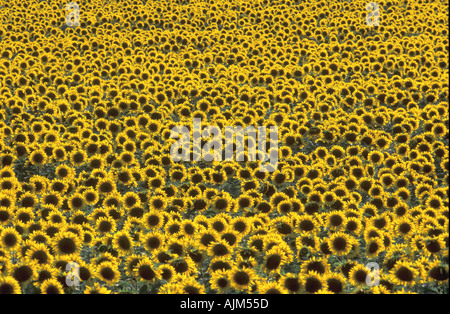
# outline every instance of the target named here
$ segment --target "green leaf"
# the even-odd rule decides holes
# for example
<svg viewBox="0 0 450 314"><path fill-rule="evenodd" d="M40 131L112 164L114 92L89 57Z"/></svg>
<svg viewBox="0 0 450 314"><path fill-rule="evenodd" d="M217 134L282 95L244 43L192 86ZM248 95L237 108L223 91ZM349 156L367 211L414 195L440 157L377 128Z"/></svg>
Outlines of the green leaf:
<svg viewBox="0 0 450 314"><path fill-rule="evenodd" d="M148 293L148 286L149 285L145 284L139 289L139 294L144 294Z"/></svg>

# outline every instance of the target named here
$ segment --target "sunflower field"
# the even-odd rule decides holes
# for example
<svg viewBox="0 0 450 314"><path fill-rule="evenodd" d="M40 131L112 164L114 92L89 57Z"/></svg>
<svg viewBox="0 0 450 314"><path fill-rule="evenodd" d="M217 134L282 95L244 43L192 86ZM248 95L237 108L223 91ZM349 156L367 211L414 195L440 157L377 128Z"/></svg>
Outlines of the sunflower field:
<svg viewBox="0 0 450 314"><path fill-rule="evenodd" d="M112 293L155 294L347 294L448 293L449 197L448 0L376 0L371 11L366 8L370 1L278 0L75 0L68 9L69 0L0 0L0 294L108 294ZM201 118L204 125L278 127L277 168L265 173L245 152L244 161L174 161L170 154L172 129L183 124L192 130L193 118ZM245 149L256 143L246 136Z"/></svg>

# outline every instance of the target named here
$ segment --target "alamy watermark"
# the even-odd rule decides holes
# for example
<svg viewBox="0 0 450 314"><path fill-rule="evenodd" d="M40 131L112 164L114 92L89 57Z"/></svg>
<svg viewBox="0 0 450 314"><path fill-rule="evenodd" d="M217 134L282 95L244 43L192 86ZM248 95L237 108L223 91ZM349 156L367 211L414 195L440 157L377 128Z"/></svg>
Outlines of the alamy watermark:
<svg viewBox="0 0 450 314"><path fill-rule="evenodd" d="M223 151L223 138L221 129L215 125L209 125L202 129L201 118L194 118L192 124L193 128L192 133L187 126L175 126L171 131L170 137L179 139L170 147L170 155L173 161L199 161L202 159L207 162L224 160L227 161L233 160L234 148L236 148L236 161L261 161L259 170L263 172L272 172L277 169L278 157L278 130L277 126L270 126L269 135L270 139L267 143L267 134L265 126L258 126L257 130L252 126L248 126L244 128L241 126L225 126L225 151ZM248 152L245 156L245 146L248 146ZM207 140L202 147L202 140ZM191 143L192 145L192 155L191 152ZM270 147L266 146L268 142ZM192 134L192 143L191 140L191 132Z"/></svg>
<svg viewBox="0 0 450 314"><path fill-rule="evenodd" d="M380 15L379 6L378 4L374 2L371 2L366 5L366 10L369 11L366 17L366 22L367 26L379 26L380 24Z"/></svg>
<svg viewBox="0 0 450 314"><path fill-rule="evenodd" d="M65 9L69 12L66 17L66 25L70 27L78 27L80 24L80 9L79 5L75 2L71 2L66 5Z"/></svg>
<svg viewBox="0 0 450 314"><path fill-rule="evenodd" d="M70 287L74 286L77 287L80 285L80 268L78 263L74 262L70 262L66 264L66 271L70 272L66 275L65 281L66 285Z"/></svg>
<svg viewBox="0 0 450 314"><path fill-rule="evenodd" d="M379 264L375 262L369 262L366 266L370 271L370 272L366 277L366 284L370 287L374 286L378 286L380 282L380 273L379 268L380 270Z"/></svg>

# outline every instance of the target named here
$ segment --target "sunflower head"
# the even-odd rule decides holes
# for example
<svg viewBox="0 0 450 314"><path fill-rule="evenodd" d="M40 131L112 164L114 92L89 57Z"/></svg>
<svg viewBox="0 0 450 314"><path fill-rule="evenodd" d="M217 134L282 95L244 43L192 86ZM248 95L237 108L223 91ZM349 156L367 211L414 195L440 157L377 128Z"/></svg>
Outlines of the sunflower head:
<svg viewBox="0 0 450 314"><path fill-rule="evenodd" d="M355 242L354 238L351 236L345 233L341 232L337 232L332 234L329 238L327 242L329 248L333 254L339 255L341 256L349 254L352 249Z"/></svg>
<svg viewBox="0 0 450 314"><path fill-rule="evenodd" d="M253 283L255 279L256 275L253 269L247 268L238 269L240 268L235 268L229 271L229 279L233 288L239 291L247 291Z"/></svg>
<svg viewBox="0 0 450 314"><path fill-rule="evenodd" d="M3 276L1 277L0 278L0 294L20 294L22 293L20 285L20 282L17 280L12 276Z"/></svg>
<svg viewBox="0 0 450 314"><path fill-rule="evenodd" d="M413 285L417 282L418 278L419 272L412 264L405 261L399 261L401 262L397 262L394 268L390 270L390 277L393 283L396 284L400 285L409 286Z"/></svg>
<svg viewBox="0 0 450 314"><path fill-rule="evenodd" d="M120 279L120 273L118 269L118 265L116 263L108 261L106 261L99 264L98 264L95 271L96 275L96 277L105 282L109 284L113 284L117 283Z"/></svg>
<svg viewBox="0 0 450 314"><path fill-rule="evenodd" d="M321 289L325 289L327 288L326 283L323 277L319 274L316 272L312 271L302 276L302 280L304 284L304 291L309 294L318 293Z"/></svg>
<svg viewBox="0 0 450 314"><path fill-rule="evenodd" d="M54 251L59 255L68 257L70 256L74 256L79 253L79 251L81 248L81 241L79 237L74 234L70 232L59 231L52 239L52 247Z"/></svg>

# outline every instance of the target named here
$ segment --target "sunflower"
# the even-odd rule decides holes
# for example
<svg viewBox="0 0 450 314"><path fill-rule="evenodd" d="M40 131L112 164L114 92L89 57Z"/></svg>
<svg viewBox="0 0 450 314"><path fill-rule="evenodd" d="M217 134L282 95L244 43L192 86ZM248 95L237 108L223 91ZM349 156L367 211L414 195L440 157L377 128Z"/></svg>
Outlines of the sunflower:
<svg viewBox="0 0 450 314"><path fill-rule="evenodd" d="M403 182L410 182L405 178L397 177L397 178L396 185L397 189L395 192L396 197L401 201L405 202L409 202L411 198L411 191L406 187L410 184L397 184L403 180L406 180ZM398 204L393 207L395 208Z"/></svg>
<svg viewBox="0 0 450 314"><path fill-rule="evenodd" d="M220 214L213 217L213 218L208 220L208 227L212 228L214 230L219 234L225 232L228 228L227 229L228 225L229 222L228 217L222 214Z"/></svg>
<svg viewBox="0 0 450 314"><path fill-rule="evenodd" d="M233 208L234 202L231 197L227 194L223 194L221 195L217 195L212 199L212 203L214 211L218 213L226 212L230 211Z"/></svg>
<svg viewBox="0 0 450 314"><path fill-rule="evenodd" d="M342 232L336 232L331 235L327 241L329 249L330 249L332 253L336 255L343 256L349 254L355 241L354 238L347 234Z"/></svg>
<svg viewBox="0 0 450 314"><path fill-rule="evenodd" d="M335 294L340 294L345 293L345 288L347 280L344 275L337 273L329 272L331 273L326 274L324 279L326 283L327 287L327 289L331 292Z"/></svg>
<svg viewBox="0 0 450 314"><path fill-rule="evenodd" d="M232 268L229 272L229 278L232 289L233 288L239 291L248 291L248 290L253 283L256 278L256 274L254 270L250 268L241 268L243 269L236 268Z"/></svg>
<svg viewBox="0 0 450 314"><path fill-rule="evenodd" d="M134 247L133 240L125 229L115 233L113 239L113 248L118 251L121 255L127 255L132 253Z"/></svg>
<svg viewBox="0 0 450 314"><path fill-rule="evenodd" d="M0 236L0 243L2 247L8 250L13 250L17 249L20 245L22 241L22 238L18 231L17 231L11 227L7 228L5 228L1 231Z"/></svg>
<svg viewBox="0 0 450 314"><path fill-rule="evenodd" d="M387 229L389 229L391 220L390 221L390 217L387 214L383 213L384 214L374 216L367 220L366 224L366 228L373 227L380 230Z"/></svg>
<svg viewBox="0 0 450 314"><path fill-rule="evenodd" d="M423 182L424 183L419 183L416 188L416 194L420 200L424 198L424 196L428 196L430 195L432 190L432 186L430 184Z"/></svg>
<svg viewBox="0 0 450 314"><path fill-rule="evenodd" d="M55 193L64 194L68 192L69 186L68 181L66 181L58 179L55 179L51 181L48 187L49 191L50 192Z"/></svg>
<svg viewBox="0 0 450 314"><path fill-rule="evenodd" d="M404 261L400 261L398 262L397 262L393 269L390 270L390 279L394 284L408 286L414 285L417 282L419 273L417 269L415 269L413 265L411 263Z"/></svg>
<svg viewBox="0 0 450 314"><path fill-rule="evenodd" d="M16 210L16 211L14 219L16 223L16 226L21 228L26 229L33 224L35 219L35 215L32 209L30 208L20 208Z"/></svg>
<svg viewBox="0 0 450 314"><path fill-rule="evenodd" d="M269 273L278 273L283 265L290 262L291 260L290 256L291 256L290 252L286 252L282 247L276 246L266 252L262 266L265 271Z"/></svg>
<svg viewBox="0 0 450 314"><path fill-rule="evenodd" d="M149 212L144 215L141 219L142 225L146 228L151 230L158 229L159 229L165 224L164 217L159 211L154 210L150 210Z"/></svg>
<svg viewBox="0 0 450 314"><path fill-rule="evenodd" d="M242 194L237 198L236 203L238 210L243 210L251 208L254 205L253 198L248 195L244 194Z"/></svg>
<svg viewBox="0 0 450 314"><path fill-rule="evenodd" d="M310 235L304 234L306 235L301 235L296 238L295 241L295 246L297 249L297 254L298 258L303 259L310 254L318 251L320 241L318 237L314 235Z"/></svg>
<svg viewBox="0 0 450 314"><path fill-rule="evenodd" d="M340 230L344 225L345 227L347 218L345 217L343 212L339 211L334 211L327 213L326 219L327 223L327 226L332 230Z"/></svg>
<svg viewBox="0 0 450 314"><path fill-rule="evenodd" d="M220 232L215 229L220 235L220 239L224 241L232 248L236 247L239 243L242 237L242 234L228 226ZM217 228L217 223L219 221L217 220L215 224Z"/></svg>
<svg viewBox="0 0 450 314"><path fill-rule="evenodd" d="M304 212L304 206L300 199L290 199L290 203L292 206L292 211L296 213L300 213ZM258 205L261 203L262 203L261 201Z"/></svg>
<svg viewBox="0 0 450 314"><path fill-rule="evenodd" d="M380 284L378 285L374 285L372 286L370 291L374 292L372 293L375 294L391 294L393 291L393 284L387 280L382 277L381 276ZM383 276L385 275L381 273L380 275L384 275Z"/></svg>
<svg viewBox="0 0 450 314"><path fill-rule="evenodd" d="M53 257L50 252L49 248L46 244L40 243L36 243L31 245L31 247L27 250L26 255L26 259L32 263L35 262L40 265L47 264L51 264L53 260Z"/></svg>
<svg viewBox="0 0 450 314"><path fill-rule="evenodd" d="M75 150L71 152L70 156L70 160L72 164L76 167L78 167L82 165L86 162L88 158L86 152L83 150Z"/></svg>
<svg viewBox="0 0 450 314"><path fill-rule="evenodd" d="M286 274L281 276L278 281L282 286L283 288L287 290L287 293L294 294L299 294L303 292L304 286L301 276L298 275L293 273L288 273Z"/></svg>
<svg viewBox="0 0 450 314"><path fill-rule="evenodd" d="M211 289L215 290L219 293L225 293L229 291L230 291L231 287L230 274L230 270L218 270L211 275L210 281Z"/></svg>
<svg viewBox="0 0 450 314"><path fill-rule="evenodd" d="M60 273L58 269L54 268L52 265L48 264L41 264L37 270L37 274L36 281L38 286L39 286L45 281L49 279L56 279L59 274Z"/></svg>
<svg viewBox="0 0 450 314"><path fill-rule="evenodd" d="M66 151L63 147L55 147L53 150L52 155L53 159L58 162L60 161L65 160L67 152Z"/></svg>
<svg viewBox="0 0 450 314"><path fill-rule="evenodd" d="M82 195L87 205L95 205L99 200L99 196L97 192L92 187L85 189L82 193Z"/></svg>
<svg viewBox="0 0 450 314"><path fill-rule="evenodd" d="M233 251L231 246L228 242L228 241L221 239L218 240L208 245L207 249L208 251L208 255L213 257L214 258L218 258L216 257L223 258L230 258Z"/></svg>
<svg viewBox="0 0 450 314"><path fill-rule="evenodd" d="M79 252L81 248L81 240L74 234L70 232L59 231L51 240L51 245L54 252L59 255L66 257L76 256Z"/></svg>
<svg viewBox="0 0 450 314"><path fill-rule="evenodd" d="M164 246L164 249L169 253L179 257L184 256L186 255L186 251L187 247L189 244L189 240L183 238L179 238L171 237L166 242Z"/></svg>
<svg viewBox="0 0 450 314"><path fill-rule="evenodd" d="M126 186L131 186L135 185L135 182L132 170L127 168L121 168L117 173L115 176L121 184L125 185Z"/></svg>
<svg viewBox="0 0 450 314"><path fill-rule="evenodd" d="M98 180L97 187L97 191L101 194L109 194L115 192L116 188L114 181L107 177L106 178L102 178Z"/></svg>
<svg viewBox="0 0 450 314"><path fill-rule="evenodd" d="M442 123L435 123L432 128L431 131L436 137L437 138L439 138L445 135L448 131L446 125Z"/></svg>
<svg viewBox="0 0 450 314"><path fill-rule="evenodd" d="M425 204L428 208L431 208L435 210L440 210L443 206L443 200L438 195L432 194L426 199Z"/></svg>
<svg viewBox="0 0 450 314"><path fill-rule="evenodd" d="M108 289L105 287L100 285L100 283L96 282L92 285L94 286L87 286L85 290L84 289L84 294L111 294L112 292Z"/></svg>
<svg viewBox="0 0 450 314"><path fill-rule="evenodd" d="M382 238L376 237L375 238L371 238L366 241L365 254L366 257L370 259L377 257L380 253L384 251L384 244Z"/></svg>
<svg viewBox="0 0 450 314"><path fill-rule="evenodd" d="M4 192L0 192L0 207L3 208L12 209L10 210L15 209L16 198L12 195L6 191Z"/></svg>
<svg viewBox="0 0 450 314"><path fill-rule="evenodd" d="M160 265L158 268L156 273L156 277L167 282L171 282L175 276L176 272L174 268L170 265L164 264L166 265Z"/></svg>
<svg viewBox="0 0 450 314"><path fill-rule="evenodd" d="M75 193L71 195L67 201L68 203L68 207L71 208L69 209L74 211L79 210L83 210L86 205L85 199L84 199L83 195L78 193Z"/></svg>
<svg viewBox="0 0 450 314"><path fill-rule="evenodd" d="M148 184L150 188L155 189L163 187L165 185L165 181L162 177L158 176L155 177L150 179L149 178Z"/></svg>
<svg viewBox="0 0 450 314"><path fill-rule="evenodd" d="M284 200L280 202L279 202L277 206L277 211L281 214L286 214L294 210L291 200Z"/></svg>
<svg viewBox="0 0 450 314"><path fill-rule="evenodd" d="M283 243L287 245L284 241L281 235L273 233L268 233L270 234L266 234L263 238L262 250L264 251L268 251L274 247Z"/></svg>
<svg viewBox="0 0 450 314"><path fill-rule="evenodd" d="M309 294L317 293L322 289L326 289L327 287L326 283L324 280L323 276L313 271L306 273L302 277L302 281L304 284L304 291Z"/></svg>
<svg viewBox="0 0 450 314"><path fill-rule="evenodd" d="M175 270L177 274L186 274L190 275L194 273L197 269L195 263L188 257L177 257L179 258L174 258L169 261L169 265L171 265Z"/></svg>
<svg viewBox="0 0 450 314"><path fill-rule="evenodd" d="M369 277L371 272L370 271L366 266L359 264L354 265L349 272L349 282L356 287L364 287L366 284L366 280L371 277Z"/></svg>
<svg viewBox="0 0 450 314"><path fill-rule="evenodd" d="M6 226L13 218L13 209L10 207L0 207L0 225ZM1 203L1 198L0 201Z"/></svg>
<svg viewBox="0 0 450 314"><path fill-rule="evenodd" d="M167 198L161 195L157 195L150 198L148 203L151 211L157 211L164 210L167 206L168 202Z"/></svg>
<svg viewBox="0 0 450 314"><path fill-rule="evenodd" d="M124 208L128 210L134 207L138 207L141 205L141 201L137 193L130 191L129 191L122 196L122 203L124 207Z"/></svg>
<svg viewBox="0 0 450 314"><path fill-rule="evenodd" d="M263 252L264 248L264 243L265 235L255 234L256 235L252 235L248 240L247 244L249 248L257 252L258 255Z"/></svg>
<svg viewBox="0 0 450 314"><path fill-rule="evenodd" d="M181 223L178 219L170 217L164 227L164 231L169 235L175 237L182 233L181 228Z"/></svg>
<svg viewBox="0 0 450 314"><path fill-rule="evenodd" d="M19 206L25 208L29 208L33 209L38 203L38 200L35 195L28 192L22 195L19 200ZM32 217L30 216L29 218L31 219ZM16 217L18 216L16 213Z"/></svg>
<svg viewBox="0 0 450 314"><path fill-rule="evenodd" d="M364 230L364 238L366 242L374 238L378 238L382 239L383 237L384 231L380 230L377 228L370 226L366 226L366 227Z"/></svg>
<svg viewBox="0 0 450 314"><path fill-rule="evenodd" d="M344 228L345 232L356 235L359 235L363 227L361 223L361 220L355 217L348 217L347 219L346 217L344 224Z"/></svg>
<svg viewBox="0 0 450 314"><path fill-rule="evenodd" d="M118 264L113 260L114 261L101 261L103 262L98 261L95 270L95 277L110 284L112 284L117 283L120 279L120 273L118 268Z"/></svg>
<svg viewBox="0 0 450 314"><path fill-rule="evenodd" d="M41 150L37 149L39 150L35 150L30 154L29 159L32 165L34 165L40 167L46 164L48 157L45 151Z"/></svg>
<svg viewBox="0 0 450 314"><path fill-rule="evenodd" d="M331 206L335 203L338 198L336 194L332 191L325 191L327 192L323 193L322 198L323 202L327 205Z"/></svg>
<svg viewBox="0 0 450 314"><path fill-rule="evenodd" d="M119 192L114 192L110 194L109 193L106 197L102 197L103 201L102 203L105 207L109 207L120 208L122 203L122 197ZM99 209L97 208L96 208L95 211ZM102 212L106 212L106 209L105 211ZM96 220L98 217L97 215Z"/></svg>
<svg viewBox="0 0 450 314"><path fill-rule="evenodd" d="M182 288L177 283L173 282L175 280L172 280L172 282L165 284L159 289L158 294L181 294L186 292L182 290Z"/></svg>
<svg viewBox="0 0 450 314"><path fill-rule="evenodd" d="M449 267L441 264L440 260L436 260L434 261L428 265L427 276L430 280L441 281L447 281L449 277Z"/></svg>
<svg viewBox="0 0 450 314"><path fill-rule="evenodd" d="M379 180L381 184L382 184L385 189L388 189L394 185L396 181L394 176L393 175L389 173L382 174Z"/></svg>
<svg viewBox="0 0 450 314"><path fill-rule="evenodd" d="M143 256L144 255L131 254L124 259L124 269L125 273L128 277L132 277L135 276L135 271L134 273L135 268L140 261L142 260Z"/></svg>
<svg viewBox="0 0 450 314"><path fill-rule="evenodd" d="M88 220L94 222L100 218L103 217L109 217L108 213L106 208L102 208L98 207L99 208L95 208L87 217Z"/></svg>
<svg viewBox="0 0 450 314"><path fill-rule="evenodd" d="M258 286L258 292L262 294L288 294L289 292L281 283L277 282L266 282L259 285Z"/></svg>
<svg viewBox="0 0 450 314"><path fill-rule="evenodd" d="M23 240L20 246L20 248L18 251L20 257L24 260L26 259L26 254L27 252L35 242L34 242L29 239Z"/></svg>
<svg viewBox="0 0 450 314"><path fill-rule="evenodd" d="M147 250L151 252L151 251L160 249L165 243L165 237L163 233L159 232L151 232L146 234L142 237L141 242L145 248Z"/></svg>
<svg viewBox="0 0 450 314"><path fill-rule="evenodd" d="M410 238L413 234L414 236L415 230L416 228L414 223L412 222L410 218L406 217L402 217L400 218L395 220L394 225L394 230L393 228L394 233L396 236L400 236L406 238Z"/></svg>
<svg viewBox="0 0 450 314"><path fill-rule="evenodd" d="M17 280L12 276L1 276L0 279L0 294L20 294L22 293L20 285L18 280Z"/></svg>
<svg viewBox="0 0 450 314"><path fill-rule="evenodd" d="M377 150L370 152L368 155L367 160L374 164L382 164L384 160L384 154L380 151L375 151Z"/></svg>
<svg viewBox="0 0 450 314"><path fill-rule="evenodd" d="M116 225L117 225L113 218L109 217L101 217L96 220L95 224L96 228L96 231L101 235L113 234L114 233L116 229Z"/></svg>
<svg viewBox="0 0 450 314"><path fill-rule="evenodd" d="M204 294L205 292L205 287L201 284L194 278L192 277L182 276L180 280L175 279L174 282L177 281L176 285L180 288L177 288L180 290L182 294Z"/></svg>
<svg viewBox="0 0 450 314"><path fill-rule="evenodd" d="M226 258L216 257L211 260L209 265L208 268L208 272L209 270L212 274L213 273L219 270L229 270L236 266L236 262L233 260Z"/></svg>
<svg viewBox="0 0 450 314"><path fill-rule="evenodd" d="M435 237L428 237L430 236L423 238L424 246L424 251L430 256L439 256L444 253L444 249L445 251L446 245L443 238L434 236ZM447 248L448 250L448 245Z"/></svg>
<svg viewBox="0 0 450 314"><path fill-rule="evenodd" d="M358 186L358 179L354 176L350 175L344 180L342 184L348 192L351 192L355 190Z"/></svg>
<svg viewBox="0 0 450 314"><path fill-rule="evenodd" d="M296 220L296 227L303 236L305 234L312 235L315 233L318 226L319 225L317 221L313 216L306 215L298 217L300 218Z"/></svg>
<svg viewBox="0 0 450 314"><path fill-rule="evenodd" d="M2 251L1 250L0 263L0 276L7 276L10 272L10 270L13 264L12 263L10 260L9 256L8 256Z"/></svg>
<svg viewBox="0 0 450 314"><path fill-rule="evenodd" d="M31 282L36 279L37 275L37 264L33 263L25 263L21 262L17 264L16 264L11 268L10 275L21 285Z"/></svg>
<svg viewBox="0 0 450 314"><path fill-rule="evenodd" d="M320 275L324 275L328 273L330 271L330 267L326 259L313 257L313 258L306 261L302 264L301 269L301 273L308 274L306 273L312 272L316 273Z"/></svg>
<svg viewBox="0 0 450 314"><path fill-rule="evenodd" d="M230 223L230 228L235 231L239 233L240 235L244 235L248 233L251 230L252 226L252 219L249 217L234 217Z"/></svg>
<svg viewBox="0 0 450 314"><path fill-rule="evenodd" d="M60 231L68 232L72 233L81 239L82 237L83 239L84 231L84 230L82 226L78 224L74 224L68 223L61 227Z"/></svg>
<svg viewBox="0 0 450 314"><path fill-rule="evenodd" d="M40 289L42 294L64 294L63 286L62 285L56 278L46 279L40 286Z"/></svg>
<svg viewBox="0 0 450 314"><path fill-rule="evenodd" d="M186 180L187 174L186 169L183 167L172 167L170 171L169 172L169 176L172 182L173 181L177 181L182 182Z"/></svg>
<svg viewBox="0 0 450 314"><path fill-rule="evenodd" d="M79 261L79 279L83 282L87 282L92 278L94 277L95 273L95 267L89 263L88 263L84 261Z"/></svg>
<svg viewBox="0 0 450 314"><path fill-rule="evenodd" d="M58 179L63 180L69 180L73 179L75 175L75 171L74 168L70 167L71 166L64 164L60 164L55 170L55 174Z"/></svg>

